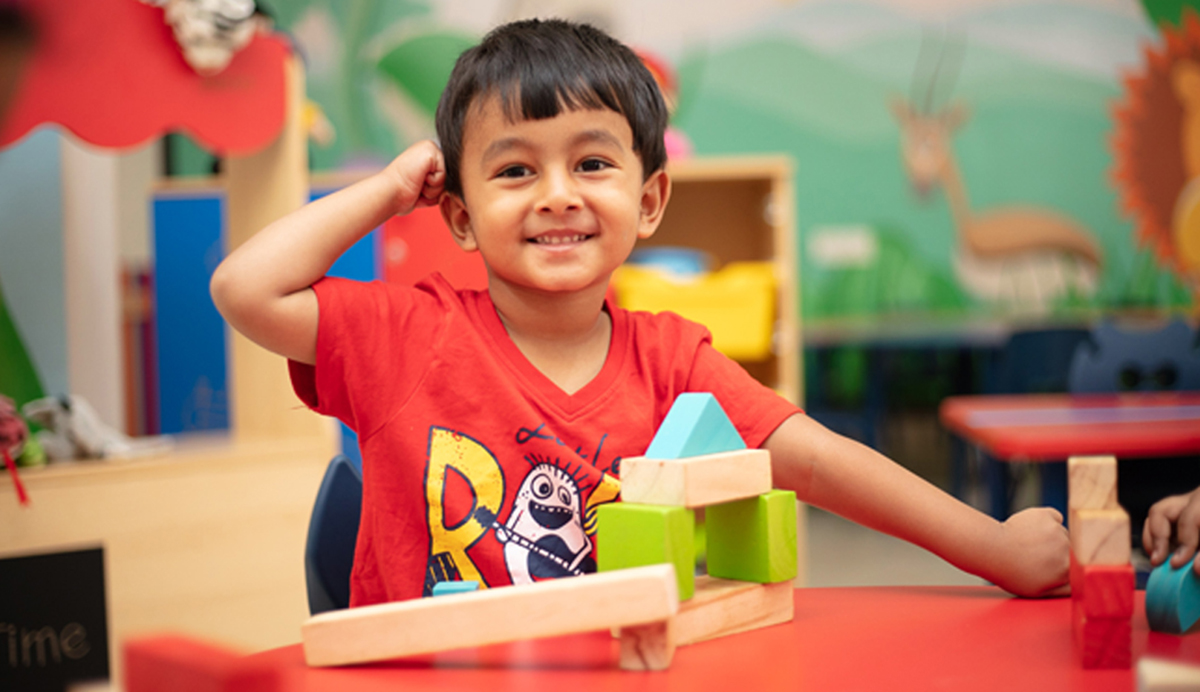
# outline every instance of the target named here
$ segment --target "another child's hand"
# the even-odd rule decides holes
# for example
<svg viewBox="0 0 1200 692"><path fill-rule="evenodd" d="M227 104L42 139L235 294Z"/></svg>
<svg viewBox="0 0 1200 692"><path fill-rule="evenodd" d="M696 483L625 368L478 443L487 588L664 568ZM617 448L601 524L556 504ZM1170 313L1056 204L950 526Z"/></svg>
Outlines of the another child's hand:
<svg viewBox="0 0 1200 692"><path fill-rule="evenodd" d="M1168 497L1153 505L1149 511L1143 530L1143 545L1149 555L1152 564L1158 565L1165 561L1171 546L1173 533L1177 547L1171 557L1171 567L1177 568L1187 563L1196 553L1200 535L1200 487L1190 493ZM1195 571L1200 575L1200 560L1193 565Z"/></svg>
<svg viewBox="0 0 1200 692"><path fill-rule="evenodd" d="M1057 510L1046 507L1035 507L1016 513L1001 525L1000 541L995 545L994 566L990 574L983 575L1002 588L1018 596L1035 597L1065 594L1069 579L1069 565L1070 545L1068 532L1062 523L1062 515Z"/></svg>
<svg viewBox="0 0 1200 692"><path fill-rule="evenodd" d="M434 142L426 140L414 144L394 159L385 169L384 174L390 176L396 188L395 202L397 215L407 214L418 207L434 205L438 203L444 190L445 176L445 165L441 150Z"/></svg>

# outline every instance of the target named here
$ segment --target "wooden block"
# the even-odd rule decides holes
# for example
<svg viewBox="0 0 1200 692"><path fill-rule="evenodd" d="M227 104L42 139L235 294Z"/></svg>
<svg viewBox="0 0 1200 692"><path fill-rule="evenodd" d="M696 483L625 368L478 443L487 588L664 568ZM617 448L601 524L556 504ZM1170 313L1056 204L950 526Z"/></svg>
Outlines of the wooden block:
<svg viewBox="0 0 1200 692"><path fill-rule="evenodd" d="M1174 661L1143 657L1137 662L1137 692L1194 692L1200 689L1200 665L1187 665Z"/></svg>
<svg viewBox="0 0 1200 692"><path fill-rule="evenodd" d="M1071 555L1071 580L1072 598L1079 602L1085 616L1091 618L1132 618L1135 586L1135 572L1132 565L1082 565Z"/></svg>
<svg viewBox="0 0 1200 692"><path fill-rule="evenodd" d="M756 449L697 456L684 459L666 459L646 457L625 458L621 462L621 497L626 502L696 508L756 496L771 490L771 465L769 451Z"/></svg>
<svg viewBox="0 0 1200 692"><path fill-rule="evenodd" d="M692 597L695 567L695 519L693 510L677 506L673 507L618 502L599 505L597 512L597 568L601 572L665 563L673 564L675 571L679 596L685 600Z"/></svg>
<svg viewBox="0 0 1200 692"><path fill-rule="evenodd" d="M1131 666L1132 654L1132 618L1089 618L1085 616L1081 605L1078 601L1072 603L1073 633L1074 648L1077 658L1085 669L1126 669Z"/></svg>
<svg viewBox="0 0 1200 692"><path fill-rule="evenodd" d="M791 491L773 490L757 497L711 506L705 509L707 533L707 561L708 573L715 577L762 583L771 583L794 579L797 574L797 527L795 494Z"/></svg>
<svg viewBox="0 0 1200 692"><path fill-rule="evenodd" d="M1124 565L1131 562L1131 537L1129 516L1122 508L1114 509L1085 509L1071 510L1071 530L1070 535L1071 549L1077 560L1083 565Z"/></svg>
<svg viewBox="0 0 1200 692"><path fill-rule="evenodd" d="M678 611L679 599L673 565L655 565L453 595L397 602L329 612L312 617L301 627L306 662L311 666L335 666L384 660L405 656L533 638L555 636L652 623L668 619Z"/></svg>
<svg viewBox="0 0 1200 692"><path fill-rule="evenodd" d="M696 578L695 594L692 599L682 604L675 618L675 644L680 646L791 621L794 617L794 585L789 581L766 584L727 580L703 575Z"/></svg>
<svg viewBox="0 0 1200 692"><path fill-rule="evenodd" d="M654 436L645 456L658 459L675 459L745 449L746 445L713 395L709 393L685 393L678 396Z"/></svg>
<svg viewBox="0 0 1200 692"><path fill-rule="evenodd" d="M259 663L249 663L241 654L220 646L182 636L166 635L127 641L124 650L124 679L126 692L160 692L165 689L174 692L275 692L283 689L281 671Z"/></svg>
<svg viewBox="0 0 1200 692"><path fill-rule="evenodd" d="M1145 605L1148 622L1152 630L1174 634L1183 634L1192 628L1200 618L1200 578L1195 574L1193 560L1178 568L1172 568L1168 560L1152 570L1146 585Z"/></svg>
<svg viewBox="0 0 1200 692"><path fill-rule="evenodd" d="M440 596L477 591L480 585L478 581L474 580L464 580L462 581L444 581L436 583L431 590L431 596Z"/></svg>
<svg viewBox="0 0 1200 692"><path fill-rule="evenodd" d="M1069 509L1113 509L1117 507L1117 459L1113 456L1082 456L1068 458Z"/></svg>
<svg viewBox="0 0 1200 692"><path fill-rule="evenodd" d="M666 620L642 625L621 628L619 635L620 646L619 667L624 670L666 670L670 665L676 646L673 634L674 618Z"/></svg>
<svg viewBox="0 0 1200 692"><path fill-rule="evenodd" d="M1069 489L1068 508L1068 521L1070 525L1070 510L1083 509L1114 509L1119 507L1117 497L1117 462L1114 456L1080 456L1068 458L1068 485Z"/></svg>

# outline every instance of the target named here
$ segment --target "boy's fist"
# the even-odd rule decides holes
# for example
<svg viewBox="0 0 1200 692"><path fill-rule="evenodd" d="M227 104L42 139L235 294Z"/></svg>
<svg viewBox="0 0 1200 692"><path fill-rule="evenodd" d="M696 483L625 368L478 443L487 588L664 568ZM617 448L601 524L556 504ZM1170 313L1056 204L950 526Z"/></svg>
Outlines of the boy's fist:
<svg viewBox="0 0 1200 692"><path fill-rule="evenodd" d="M445 176L445 165L441 150L434 142L426 140L414 144L394 159L385 170L385 174L390 176L396 189L395 197L396 215L406 214L418 207L434 205L438 203L444 190Z"/></svg>
<svg viewBox="0 0 1200 692"><path fill-rule="evenodd" d="M1143 546L1148 554L1153 565L1158 565L1165 561L1171 548L1172 532L1178 547L1171 556L1171 567L1177 568L1183 565L1195 555L1200 537L1200 487L1190 493L1168 497L1153 505L1149 511L1143 530ZM1194 566L1195 571L1200 575L1200 560Z"/></svg>
<svg viewBox="0 0 1200 692"><path fill-rule="evenodd" d="M994 574L984 575L1002 588L1018 596L1035 597L1065 594L1069 578L1070 543L1067 529L1063 526L1061 513L1049 507L1035 507L1014 514L1001 525L1001 537L998 544Z"/></svg>

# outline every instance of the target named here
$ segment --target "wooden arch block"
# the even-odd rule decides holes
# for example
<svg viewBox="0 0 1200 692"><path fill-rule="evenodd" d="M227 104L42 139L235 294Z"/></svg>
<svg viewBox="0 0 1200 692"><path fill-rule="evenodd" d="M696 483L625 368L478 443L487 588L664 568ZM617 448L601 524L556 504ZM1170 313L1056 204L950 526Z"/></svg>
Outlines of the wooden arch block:
<svg viewBox="0 0 1200 692"><path fill-rule="evenodd" d="M1177 634L1187 632L1200 618L1200 578L1194 573L1194 559L1179 568L1172 568L1169 562L1165 562L1152 571L1146 586L1146 599L1145 604L1147 617L1151 629L1156 631Z"/></svg>

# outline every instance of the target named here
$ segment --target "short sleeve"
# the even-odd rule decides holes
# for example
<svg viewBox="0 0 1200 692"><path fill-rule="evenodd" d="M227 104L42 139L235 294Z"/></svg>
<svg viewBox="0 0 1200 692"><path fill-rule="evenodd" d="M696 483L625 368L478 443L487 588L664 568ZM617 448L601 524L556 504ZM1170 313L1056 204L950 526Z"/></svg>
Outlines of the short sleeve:
<svg viewBox="0 0 1200 692"><path fill-rule="evenodd" d="M289 372L295 392L305 404L320 414L337 417L363 437L368 436L385 423L416 388L434 353L441 326L438 291L373 282L367 283L327 277L313 285L318 299L319 317L315 366L289 361Z"/></svg>
<svg viewBox="0 0 1200 692"><path fill-rule="evenodd" d="M687 391L712 392L749 447L758 448L788 417L801 412L799 408L754 378L740 365L715 349L706 338L697 348L693 367L687 383Z"/></svg>

